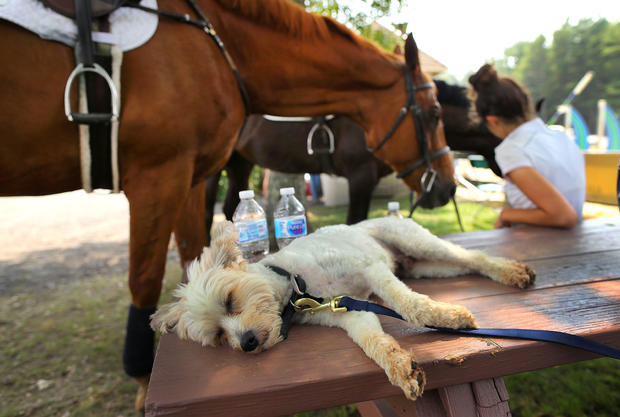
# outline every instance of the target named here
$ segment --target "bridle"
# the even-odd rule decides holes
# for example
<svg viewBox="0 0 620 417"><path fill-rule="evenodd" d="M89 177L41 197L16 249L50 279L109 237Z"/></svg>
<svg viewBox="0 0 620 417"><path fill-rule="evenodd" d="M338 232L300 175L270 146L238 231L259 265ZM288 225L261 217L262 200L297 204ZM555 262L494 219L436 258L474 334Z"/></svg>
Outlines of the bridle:
<svg viewBox="0 0 620 417"><path fill-rule="evenodd" d="M372 153L378 151L393 135L409 112L411 113L415 127L417 140L421 157L403 171L397 173L396 177L401 179L407 176L425 164L426 168L420 180L421 197L415 203L419 203L426 194L431 190L436 178L436 172L431 166L431 161L448 153L450 149L448 145L432 153L429 151L426 136L423 118L423 110L419 105L416 96L416 91L433 88L434 84L431 82L419 85L415 85L407 66L403 64L402 68L405 78L405 84L407 95L406 103L400 110L397 118L388 132L375 148L367 148Z"/></svg>

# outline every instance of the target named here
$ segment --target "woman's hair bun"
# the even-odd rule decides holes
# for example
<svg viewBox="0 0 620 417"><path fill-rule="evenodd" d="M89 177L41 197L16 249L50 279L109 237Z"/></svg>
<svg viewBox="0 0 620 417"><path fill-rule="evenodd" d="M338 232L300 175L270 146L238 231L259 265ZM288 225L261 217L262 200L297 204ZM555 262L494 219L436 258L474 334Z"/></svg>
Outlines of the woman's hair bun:
<svg viewBox="0 0 620 417"><path fill-rule="evenodd" d="M490 64L484 64L476 73L469 77L469 83L473 86L474 90L479 91L490 85L494 84L498 82L498 75L494 67Z"/></svg>

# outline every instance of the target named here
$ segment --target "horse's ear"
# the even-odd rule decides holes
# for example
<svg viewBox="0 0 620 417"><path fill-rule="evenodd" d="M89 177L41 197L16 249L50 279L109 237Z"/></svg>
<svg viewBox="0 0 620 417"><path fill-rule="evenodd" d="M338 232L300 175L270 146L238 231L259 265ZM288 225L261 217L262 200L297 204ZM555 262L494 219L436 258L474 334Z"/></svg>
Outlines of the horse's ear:
<svg viewBox="0 0 620 417"><path fill-rule="evenodd" d="M402 55L402 49L399 44L396 44L393 50L393 53L397 55Z"/></svg>
<svg viewBox="0 0 620 417"><path fill-rule="evenodd" d="M408 68L413 72L420 71L420 66L419 51L416 43L411 33L409 33L406 40L405 45L405 58Z"/></svg>

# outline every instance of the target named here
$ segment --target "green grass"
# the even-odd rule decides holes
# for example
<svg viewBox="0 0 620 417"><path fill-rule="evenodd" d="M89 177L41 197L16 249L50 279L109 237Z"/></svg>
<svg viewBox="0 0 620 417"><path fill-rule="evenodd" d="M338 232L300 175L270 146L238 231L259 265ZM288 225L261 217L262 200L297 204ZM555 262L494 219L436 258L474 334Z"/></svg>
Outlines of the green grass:
<svg viewBox="0 0 620 417"><path fill-rule="evenodd" d="M104 276L60 286L51 291L0 295L0 417L27 416L74 416L131 417L141 415L133 410L136 385L122 370L121 354L129 297L126 276ZM608 359L597 360L505 377L513 416L536 417L548 416L591 417L617 416L620 409L620 361ZM459 229L452 204L432 211L418 210L413 218L436 234L459 233ZM497 214L493 208L463 202L459 207L466 231L490 229ZM343 223L347 208L314 206L308 210L308 217L314 228L333 223ZM296 417L359 417L355 405L295 414ZM168 263L161 303L170 300L172 290L180 280L181 270L177 263ZM384 216L388 199L377 199L372 202L370 217ZM408 202L406 195L399 199L403 214L407 214ZM39 380L48 381L49 386L43 389L36 387Z"/></svg>
<svg viewBox="0 0 620 417"><path fill-rule="evenodd" d="M429 210L417 208L412 217L416 222L427 228L436 235L441 235L461 232L453 204ZM498 214L496 210L491 207L471 202L459 202L458 207L465 231L488 230L493 228L493 224ZM314 229L319 228L326 225L344 223L346 219L347 206L328 207L324 206L311 206L308 211L308 219ZM388 201L399 201L402 215L406 217L409 213L409 198L406 194L393 198L376 198L372 200L369 212L369 218L381 217L386 215Z"/></svg>
<svg viewBox="0 0 620 417"><path fill-rule="evenodd" d="M530 416L534 417L551 416L576 417L612 417L620 415L620 361L615 359L607 358L592 360L509 376L504 378L510 397L509 403L513 416Z"/></svg>
<svg viewBox="0 0 620 417"><path fill-rule="evenodd" d="M105 276L61 286L47 293L20 294L0 297L0 413L0 417L19 416L137 416L142 415L132 409L137 385L122 372L121 351L129 301L126 276ZM169 265L165 280L164 299L169 299L172 288L180 280L181 268L177 265ZM36 385L41 380L47 387Z"/></svg>

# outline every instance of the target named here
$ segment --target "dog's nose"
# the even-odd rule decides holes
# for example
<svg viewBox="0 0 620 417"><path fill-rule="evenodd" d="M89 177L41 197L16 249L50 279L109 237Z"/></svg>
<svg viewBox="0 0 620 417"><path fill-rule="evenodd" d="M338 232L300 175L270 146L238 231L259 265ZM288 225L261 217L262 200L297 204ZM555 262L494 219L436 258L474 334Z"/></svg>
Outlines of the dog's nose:
<svg viewBox="0 0 620 417"><path fill-rule="evenodd" d="M247 331L242 335L241 339L241 343L240 343L243 351L248 352L252 351L257 348L258 344L258 341L255 335L252 331Z"/></svg>

